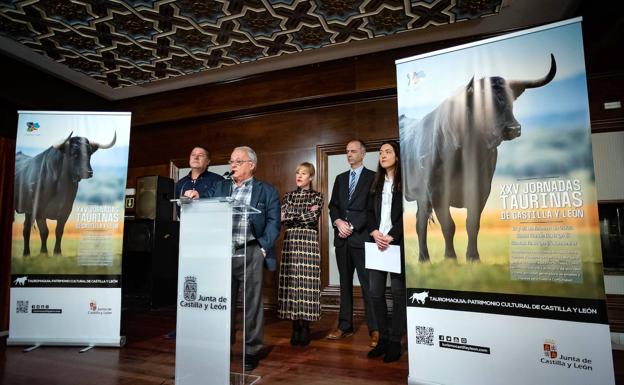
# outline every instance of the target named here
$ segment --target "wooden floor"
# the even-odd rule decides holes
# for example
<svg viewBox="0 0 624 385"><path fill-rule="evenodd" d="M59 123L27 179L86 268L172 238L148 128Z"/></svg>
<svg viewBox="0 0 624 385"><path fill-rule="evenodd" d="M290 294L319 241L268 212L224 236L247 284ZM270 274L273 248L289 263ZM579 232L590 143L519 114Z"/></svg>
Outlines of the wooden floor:
<svg viewBox="0 0 624 385"><path fill-rule="evenodd" d="M123 323L128 342L124 348L96 348L81 354L78 348L68 347L42 347L28 353L22 353L23 347L6 347L4 340L0 349L0 385L174 385L175 340L167 340L162 336L175 327L175 313L173 309L127 312ZM335 324L335 315L329 314L312 326L313 342L307 347L290 347L289 340L291 323L268 315L265 324L265 343L264 358L252 373L263 377L259 384L336 385L348 384L367 385L406 384L408 372L407 356L405 352L397 363L386 364L380 359L370 359L366 358L368 338L366 327L360 328L353 337L338 341L330 341L323 338ZM617 385L624 385L624 351L614 351L614 360ZM204 384L211 385L209 374Z"/></svg>

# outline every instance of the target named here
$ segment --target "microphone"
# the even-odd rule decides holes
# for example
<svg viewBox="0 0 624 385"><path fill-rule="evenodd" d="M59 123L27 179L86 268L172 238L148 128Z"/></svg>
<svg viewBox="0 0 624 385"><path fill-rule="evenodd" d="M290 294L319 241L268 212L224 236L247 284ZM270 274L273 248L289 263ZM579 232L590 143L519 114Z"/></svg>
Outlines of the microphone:
<svg viewBox="0 0 624 385"><path fill-rule="evenodd" d="M232 172L230 171L227 171L221 175L226 179L231 179Z"/></svg>

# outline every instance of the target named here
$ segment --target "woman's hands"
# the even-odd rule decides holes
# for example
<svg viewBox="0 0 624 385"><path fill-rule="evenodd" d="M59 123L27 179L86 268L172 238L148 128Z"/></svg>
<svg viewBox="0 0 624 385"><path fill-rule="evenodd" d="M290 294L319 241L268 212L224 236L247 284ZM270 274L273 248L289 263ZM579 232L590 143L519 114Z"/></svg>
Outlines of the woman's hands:
<svg viewBox="0 0 624 385"><path fill-rule="evenodd" d="M387 249L390 244L394 239L393 237L389 235L385 235L378 230L374 230L370 235L372 236L379 249L379 250L383 251Z"/></svg>

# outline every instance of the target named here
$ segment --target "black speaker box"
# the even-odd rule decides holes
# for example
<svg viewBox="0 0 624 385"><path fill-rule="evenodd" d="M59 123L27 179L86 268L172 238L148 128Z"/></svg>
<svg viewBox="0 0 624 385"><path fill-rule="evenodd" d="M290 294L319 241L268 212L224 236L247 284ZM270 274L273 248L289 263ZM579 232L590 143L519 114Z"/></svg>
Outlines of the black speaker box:
<svg viewBox="0 0 624 385"><path fill-rule="evenodd" d="M122 300L124 308L154 308L176 304L177 294L177 278L179 234L179 222L144 219L135 219L125 221L122 264Z"/></svg>
<svg viewBox="0 0 624 385"><path fill-rule="evenodd" d="M144 218L148 219L169 221L173 219L173 203L169 201L174 198L174 183L172 179L160 176L146 176L137 178L135 214L136 218Z"/></svg>

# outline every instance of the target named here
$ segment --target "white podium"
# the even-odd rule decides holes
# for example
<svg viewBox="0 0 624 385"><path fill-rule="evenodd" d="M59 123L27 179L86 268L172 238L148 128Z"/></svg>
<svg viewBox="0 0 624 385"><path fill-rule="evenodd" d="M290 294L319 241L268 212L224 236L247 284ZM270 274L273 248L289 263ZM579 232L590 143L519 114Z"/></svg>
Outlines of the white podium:
<svg viewBox="0 0 624 385"><path fill-rule="evenodd" d="M232 307L237 305L231 302L231 271L233 258L245 258L246 248L238 255L233 255L232 234L232 216L241 215L246 226L248 215L259 213L257 209L233 201L229 198L216 198L218 199L178 200L181 205L176 341L175 385L250 385L260 380L259 376L245 374L244 367L245 343L244 304L243 300L243 339L237 339L236 345L230 345L231 328L230 321ZM245 280L242 289L244 294Z"/></svg>

